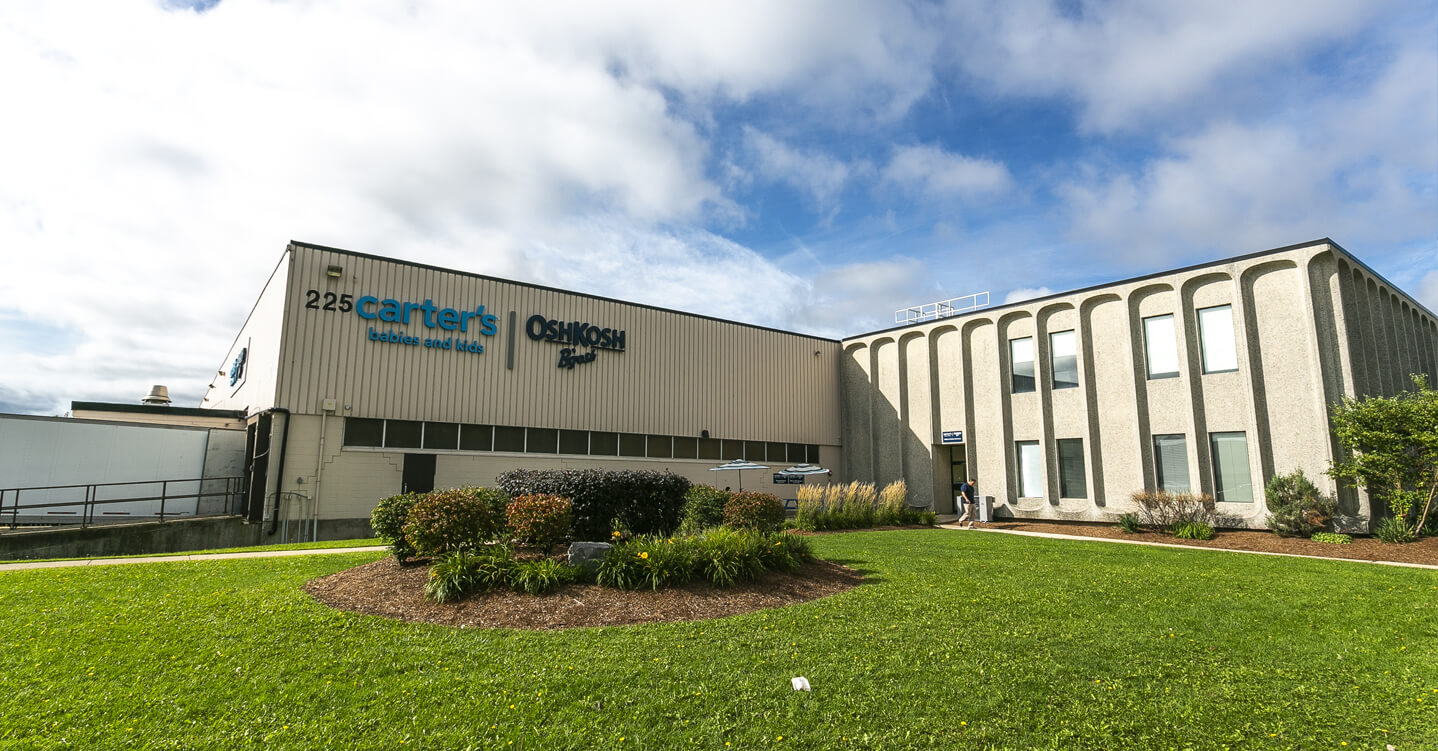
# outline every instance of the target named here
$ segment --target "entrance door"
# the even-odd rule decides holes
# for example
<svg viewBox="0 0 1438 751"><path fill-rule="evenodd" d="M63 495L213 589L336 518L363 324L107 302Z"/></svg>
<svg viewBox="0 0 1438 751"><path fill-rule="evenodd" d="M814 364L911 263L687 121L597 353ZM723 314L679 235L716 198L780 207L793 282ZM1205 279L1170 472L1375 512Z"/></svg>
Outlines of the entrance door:
<svg viewBox="0 0 1438 751"><path fill-rule="evenodd" d="M404 458L402 482L402 493L428 493L434 489L434 479L436 464L436 454L405 454Z"/></svg>
<svg viewBox="0 0 1438 751"><path fill-rule="evenodd" d="M950 465L951 487L949 500L953 503L954 513L962 513L958 506L959 487L967 480L968 476L966 450L966 445L950 445Z"/></svg>

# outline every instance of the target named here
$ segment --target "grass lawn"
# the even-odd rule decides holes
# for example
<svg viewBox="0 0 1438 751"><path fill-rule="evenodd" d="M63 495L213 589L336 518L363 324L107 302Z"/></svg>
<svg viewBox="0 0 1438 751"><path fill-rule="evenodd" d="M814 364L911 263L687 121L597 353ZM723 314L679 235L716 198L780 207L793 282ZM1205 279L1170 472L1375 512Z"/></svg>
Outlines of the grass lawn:
<svg viewBox="0 0 1438 751"><path fill-rule="evenodd" d="M0 573L0 748L382 748L697 748L1329 749L1438 749L1438 572L1370 565L971 533L894 531L816 537L817 553L867 572L869 581L849 593L802 605L714 621L545 633L498 630L460 630L337 613L316 604L298 589L305 580L378 558L369 554L24 571ZM802 675L812 681L813 693L793 692L788 679Z"/></svg>
<svg viewBox="0 0 1438 751"><path fill-rule="evenodd" d="M64 558L27 559L5 560L0 563L23 563L79 560L166 557L231 553L342 548L384 545L383 539L375 538L358 538L353 539L290 543L241 547L192 550L172 552L110 556L95 556Z"/></svg>

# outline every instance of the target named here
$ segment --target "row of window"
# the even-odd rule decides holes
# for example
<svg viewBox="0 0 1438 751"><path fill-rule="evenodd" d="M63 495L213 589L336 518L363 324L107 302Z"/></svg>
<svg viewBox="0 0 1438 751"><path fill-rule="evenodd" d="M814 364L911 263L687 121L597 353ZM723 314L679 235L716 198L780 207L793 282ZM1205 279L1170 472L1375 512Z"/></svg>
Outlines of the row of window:
<svg viewBox="0 0 1438 751"><path fill-rule="evenodd" d="M1246 436L1244 432L1219 432L1209 434L1216 501L1228 503L1251 503L1254 499ZM1181 434L1153 436L1157 487L1174 492L1191 492L1186 437ZM1087 498L1086 474L1082 439L1057 439L1057 446L1060 498ZM1020 497L1041 497L1045 496L1042 456L1039 441L1017 441L1016 446L1018 488Z"/></svg>
<svg viewBox="0 0 1438 751"><path fill-rule="evenodd" d="M1238 370L1231 305L1202 308L1197 311L1204 374L1227 372ZM1143 318L1147 372L1149 379L1178 377L1179 373L1179 359L1173 314ZM1053 389L1075 388L1079 385L1076 335L1073 330L1050 333L1051 383ZM1031 336L1009 340L1011 372L1011 389L1013 393L1030 393L1035 391L1036 377L1034 340Z"/></svg>
<svg viewBox="0 0 1438 751"><path fill-rule="evenodd" d="M403 449L419 449L687 459L765 461L779 463L819 463L818 445L790 443L541 428L359 418L345 418L343 446Z"/></svg>

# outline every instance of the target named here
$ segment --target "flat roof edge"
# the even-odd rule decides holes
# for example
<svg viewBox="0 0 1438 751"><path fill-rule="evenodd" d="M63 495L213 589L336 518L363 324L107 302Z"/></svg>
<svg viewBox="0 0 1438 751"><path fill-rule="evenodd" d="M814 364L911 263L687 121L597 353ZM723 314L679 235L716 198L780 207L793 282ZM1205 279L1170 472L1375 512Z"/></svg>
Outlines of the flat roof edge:
<svg viewBox="0 0 1438 751"><path fill-rule="evenodd" d="M244 420L247 416L246 411L148 405L81 401L71 401L71 411L82 410L90 411L138 414L171 415L198 417L226 417Z"/></svg>

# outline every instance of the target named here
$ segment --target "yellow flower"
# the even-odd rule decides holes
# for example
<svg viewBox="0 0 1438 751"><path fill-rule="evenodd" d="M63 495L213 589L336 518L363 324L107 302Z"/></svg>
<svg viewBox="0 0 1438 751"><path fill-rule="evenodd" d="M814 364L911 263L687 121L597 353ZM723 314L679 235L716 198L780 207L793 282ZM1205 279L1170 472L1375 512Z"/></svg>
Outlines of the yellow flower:
<svg viewBox="0 0 1438 751"><path fill-rule="evenodd" d="M648 552L641 552L638 554L641 559L645 559L647 560L649 556Z"/></svg>
<svg viewBox="0 0 1438 751"><path fill-rule="evenodd" d="M616 530L612 532L612 538L618 538L622 536L621 532Z"/></svg>

